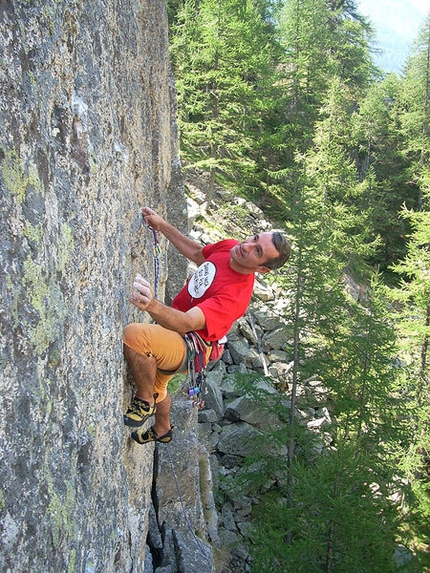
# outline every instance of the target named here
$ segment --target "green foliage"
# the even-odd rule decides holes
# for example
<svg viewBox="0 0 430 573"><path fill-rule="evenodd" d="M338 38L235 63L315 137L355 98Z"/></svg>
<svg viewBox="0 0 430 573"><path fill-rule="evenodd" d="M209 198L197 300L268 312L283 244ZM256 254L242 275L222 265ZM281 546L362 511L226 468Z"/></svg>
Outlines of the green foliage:
<svg viewBox="0 0 430 573"><path fill-rule="evenodd" d="M421 554L420 559L429 568L430 556L422 551L421 539L429 538L430 504L429 468L430 464L430 386L429 363L430 311L430 291L429 282L430 262L428 246L430 242L429 191L427 184L429 173L429 167L422 164L420 177L423 184L423 197L421 211L404 210L402 215L410 221L412 232L408 246L408 253L404 260L396 265L394 270L404 278L398 288L390 291L391 298L396 302L397 316L399 354L408 366L400 382L398 392L402 397L405 408L403 420L408 437L404 442L400 458L401 466L411 485L413 495L405 502L408 518L405 532Z"/></svg>
<svg viewBox="0 0 430 573"><path fill-rule="evenodd" d="M253 395L267 414L287 424L261 433L261 442L238 474L235 486L261 497L255 509L254 571L394 572L393 550L400 542L414 550L420 565L409 563L410 572L429 567L425 544L429 537L429 403L428 346L430 323L429 253L430 235L429 95L430 91L429 34L430 19L425 23L403 77L384 76L372 67L371 54L372 29L353 1L289 0L282 2L266 0L170 0L169 5L172 62L177 83L181 148L185 161L210 171L212 186L216 175L235 193L251 199L288 230L294 247L287 273L278 273L277 280L291 295L291 320L294 325L292 394L275 403L259 380L250 380ZM331 447L316 455L321 442L293 415L298 385L316 375L329 391L328 402L333 419ZM346 274L358 283L355 299L346 287ZM382 283L389 284L390 304Z"/></svg>
<svg viewBox="0 0 430 573"><path fill-rule="evenodd" d="M363 573L368 571L384 573L395 571L392 555L395 536L395 508L387 499L378 483L379 476L369 467L373 465L364 448L359 450L359 444L339 443L335 449L318 458L312 466L297 463L294 467L296 502L293 507L289 507L282 492L263 500L256 515L254 539L256 550L253 554L253 571L310 573L323 572Z"/></svg>
<svg viewBox="0 0 430 573"><path fill-rule="evenodd" d="M253 149L262 125L270 100L267 96L272 89L271 65L277 48L262 2L243 2L239 0L204 0L198 3L186 1L178 12L172 27L171 55L177 82L178 102L180 111L179 122L182 150L194 150L193 162L197 156L200 167L225 171L232 177L251 177L256 168Z"/></svg>

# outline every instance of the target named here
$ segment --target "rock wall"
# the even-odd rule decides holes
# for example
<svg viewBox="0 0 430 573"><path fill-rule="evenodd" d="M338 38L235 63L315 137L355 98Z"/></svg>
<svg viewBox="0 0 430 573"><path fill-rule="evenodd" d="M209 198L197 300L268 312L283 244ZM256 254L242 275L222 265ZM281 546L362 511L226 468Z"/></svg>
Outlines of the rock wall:
<svg viewBox="0 0 430 573"><path fill-rule="evenodd" d="M122 412L132 393L122 357L122 330L125 323L141 319L128 302L132 280L137 270L154 279L154 253L151 232L143 229L138 208L143 204L151 205L179 226L185 224L185 208L176 143L173 85L169 70L166 3L146 0L36 1L6 0L0 3L0 178L1 191L0 254L1 276L0 339L0 455L0 570L7 572L143 572L152 483L153 449L132 444L122 424ZM162 243L160 295L164 295L168 254ZM180 280L185 270L173 257L169 263L175 280Z"/></svg>

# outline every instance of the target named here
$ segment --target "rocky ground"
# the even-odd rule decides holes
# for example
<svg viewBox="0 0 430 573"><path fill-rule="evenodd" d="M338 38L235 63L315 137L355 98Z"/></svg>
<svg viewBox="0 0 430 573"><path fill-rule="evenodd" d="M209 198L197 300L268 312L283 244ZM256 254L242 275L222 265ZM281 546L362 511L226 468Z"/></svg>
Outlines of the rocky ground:
<svg viewBox="0 0 430 573"><path fill-rule="evenodd" d="M215 496L210 496L204 509L211 544L222 549L224 564L216 568L223 573L244 573L250 571L251 559L249 549L253 523L252 510L258 502L259 492L238 491L235 478L243 471L244 464L253 454L260 437L272 429L285 429L291 412L292 354L293 330L291 306L288 294L277 284L276 279L263 280L261 276L257 278L253 299L246 315L236 323L228 335L228 342L222 359L209 366L204 409L198 413L199 440L207 450ZM188 175L187 183L191 233L196 240L207 243L231 236L241 239L254 233L273 229L272 225L257 206L243 199L233 197L223 189L217 189L210 207L205 202L205 195L201 188L201 180L196 173ZM293 414L314 435L313 452L315 456L332 441L326 429L331 420L327 406L327 391L318 379L312 378L297 387L297 405ZM245 391L241 380L251 385L251 392ZM260 394L260 400L255 399L253 388ZM262 407L261 395L264 399L266 407ZM285 451L278 454L285 456Z"/></svg>

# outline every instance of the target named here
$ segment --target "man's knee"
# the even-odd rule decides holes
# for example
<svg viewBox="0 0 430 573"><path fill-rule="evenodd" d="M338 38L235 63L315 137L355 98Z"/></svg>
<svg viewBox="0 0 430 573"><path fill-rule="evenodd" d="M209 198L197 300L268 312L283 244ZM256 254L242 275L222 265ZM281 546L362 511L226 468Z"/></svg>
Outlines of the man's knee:
<svg viewBox="0 0 430 573"><path fill-rule="evenodd" d="M125 346L130 346L130 342L135 339L136 335L136 325L133 323L129 323L131 324L126 325L123 332L123 342Z"/></svg>
<svg viewBox="0 0 430 573"><path fill-rule="evenodd" d="M148 358L153 358L155 359L151 351L142 351L142 352L135 350L129 346L125 343L123 343L123 352L124 356L128 362L132 359L134 358L138 358L141 356Z"/></svg>
<svg viewBox="0 0 430 573"><path fill-rule="evenodd" d="M124 350L127 346L130 350L125 350L124 354L133 351L136 353L143 355L143 354L147 355L147 351L149 351L151 346L149 334L148 330L148 326L140 323L131 323L124 327L123 336L123 340Z"/></svg>

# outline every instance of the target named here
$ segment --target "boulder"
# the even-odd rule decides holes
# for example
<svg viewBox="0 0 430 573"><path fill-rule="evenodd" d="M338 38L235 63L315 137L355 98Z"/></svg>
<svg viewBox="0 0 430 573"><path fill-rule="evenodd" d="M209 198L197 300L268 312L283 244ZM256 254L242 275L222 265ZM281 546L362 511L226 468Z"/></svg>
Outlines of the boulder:
<svg viewBox="0 0 430 573"><path fill-rule="evenodd" d="M260 432L250 425L245 422L239 422L231 425L224 426L220 435L220 440L218 446L218 450L224 454L237 456L241 457L245 457L251 453L254 449L256 439L260 436Z"/></svg>

